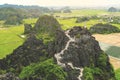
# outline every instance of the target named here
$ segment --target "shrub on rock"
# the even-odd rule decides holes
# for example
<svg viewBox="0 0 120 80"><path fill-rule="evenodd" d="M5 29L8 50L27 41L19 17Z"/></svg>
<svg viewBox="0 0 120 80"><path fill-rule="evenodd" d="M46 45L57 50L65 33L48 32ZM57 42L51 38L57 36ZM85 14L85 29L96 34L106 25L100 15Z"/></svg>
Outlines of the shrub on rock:
<svg viewBox="0 0 120 80"><path fill-rule="evenodd" d="M28 78L28 77L33 79L34 80L39 80L37 79L42 80L65 80L66 74L61 67L55 64L54 64L52 59L49 59L45 61L40 63L36 63L31 65L24 68L23 69L19 76L21 76L19 77L25 80L27 80L24 78Z"/></svg>

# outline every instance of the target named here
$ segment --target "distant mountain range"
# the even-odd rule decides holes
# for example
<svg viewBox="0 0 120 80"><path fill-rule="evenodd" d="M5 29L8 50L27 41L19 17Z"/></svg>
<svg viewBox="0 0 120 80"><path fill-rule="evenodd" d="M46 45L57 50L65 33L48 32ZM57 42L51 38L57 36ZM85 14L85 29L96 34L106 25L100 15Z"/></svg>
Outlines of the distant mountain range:
<svg viewBox="0 0 120 80"><path fill-rule="evenodd" d="M30 6L23 5L11 4L2 4L1 3L0 8L7 7L21 8L27 8L25 9L29 8L27 9L31 8L34 9L38 8L36 9L41 8L51 8L49 9L54 8L62 8L67 6L51 6L47 7L49 6L44 7L36 5L30 5L32 6L28 5ZM104 9L102 8L107 9L110 7L114 7L119 9L120 7L120 5L112 4L114 5L102 6L95 6L97 7L93 6L95 7L91 6L90 7L78 6L69 6L72 10L72 8L74 9L78 8L76 9L87 8L92 8L93 10L93 8L97 9L95 8L100 9Z"/></svg>
<svg viewBox="0 0 120 80"><path fill-rule="evenodd" d="M33 6L28 6L18 5L6 4L2 4L4 5L0 5L0 20L5 20L10 16L15 15L19 15L19 17L24 18L34 18L38 17L43 14L46 13L50 12L50 11L47 7Z"/></svg>

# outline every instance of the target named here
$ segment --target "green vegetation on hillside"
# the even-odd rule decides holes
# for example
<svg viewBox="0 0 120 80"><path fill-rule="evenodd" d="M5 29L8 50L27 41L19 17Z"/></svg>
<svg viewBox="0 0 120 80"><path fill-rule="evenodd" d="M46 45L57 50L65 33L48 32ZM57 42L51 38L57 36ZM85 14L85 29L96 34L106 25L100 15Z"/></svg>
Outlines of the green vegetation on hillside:
<svg viewBox="0 0 120 80"><path fill-rule="evenodd" d="M97 67L93 65L92 65L89 67L85 67L83 72L84 76L83 76L85 80L97 80L97 77L93 77L97 75L101 75L102 76L98 78L101 80L107 80L107 77L111 77L111 79L109 80L114 80L114 70L111 64L109 64L109 68L105 66L108 65L108 62L106 62L108 58L106 54L104 53L103 53L101 54L100 55L98 59L97 64L98 64ZM110 75L106 75L109 73L112 73ZM112 70L109 70L110 69Z"/></svg>
<svg viewBox="0 0 120 80"><path fill-rule="evenodd" d="M115 71L116 77L117 80L120 80L120 68Z"/></svg>
<svg viewBox="0 0 120 80"><path fill-rule="evenodd" d="M24 68L23 69L19 76L19 77L23 79L27 79L28 77L32 77L38 79L36 78L43 80L55 80L53 79L61 80L65 80L65 78L67 75L60 66L59 66L55 64L54 65L53 59L48 59L48 60L41 62L33 64Z"/></svg>
<svg viewBox="0 0 120 80"><path fill-rule="evenodd" d="M95 80L94 77L94 75L103 75L103 73L101 69L93 67L94 68L85 67L84 70L83 75L84 73L84 79L87 80Z"/></svg>

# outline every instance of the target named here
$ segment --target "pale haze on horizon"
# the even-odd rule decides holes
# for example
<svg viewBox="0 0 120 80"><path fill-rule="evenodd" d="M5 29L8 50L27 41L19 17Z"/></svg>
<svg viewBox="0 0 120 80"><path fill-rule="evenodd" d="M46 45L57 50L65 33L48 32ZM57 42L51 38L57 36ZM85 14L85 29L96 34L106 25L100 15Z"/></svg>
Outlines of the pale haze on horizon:
<svg viewBox="0 0 120 80"><path fill-rule="evenodd" d="M77 6L90 7L103 6L116 5L120 5L120 0L0 0L0 4L10 4L25 5L32 5L47 6Z"/></svg>

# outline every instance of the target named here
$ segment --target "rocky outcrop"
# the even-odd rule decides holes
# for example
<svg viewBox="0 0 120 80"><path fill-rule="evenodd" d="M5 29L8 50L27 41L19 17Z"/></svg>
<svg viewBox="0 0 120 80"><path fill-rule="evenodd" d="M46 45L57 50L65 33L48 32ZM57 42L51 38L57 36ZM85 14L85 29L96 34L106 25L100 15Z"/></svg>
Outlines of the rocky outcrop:
<svg viewBox="0 0 120 80"><path fill-rule="evenodd" d="M21 80L12 73L7 73L3 75L0 75L0 80Z"/></svg>
<svg viewBox="0 0 120 80"><path fill-rule="evenodd" d="M30 34L28 33L32 32L32 26L29 24L24 24L24 34Z"/></svg>
<svg viewBox="0 0 120 80"><path fill-rule="evenodd" d="M60 30L57 30L56 32L55 41L48 43L47 47L48 53L49 51L49 56L52 57L53 57L55 53L60 52L60 50L64 49L65 47L65 45L69 39L68 38L65 34L64 31Z"/></svg>
<svg viewBox="0 0 120 80"><path fill-rule="evenodd" d="M95 38L91 36L91 34L87 31L89 30L83 29L80 27L74 27L74 28L70 30L68 34L75 40L71 42L70 42L68 47L69 48L65 50L65 54L61 56L65 57L63 58L68 58L68 60L67 59L62 61L69 61L69 60L73 59L73 60L69 62L74 62L72 63L76 65L74 66L81 66L81 67L85 66L89 66L90 62L89 63L90 59L90 56L94 57L91 59L94 59L96 57L97 59L97 57L101 52L102 54L102 50L100 48L98 43L95 39ZM63 42L65 47L66 42L65 44L64 42L64 40L60 39L59 39L59 42L63 43L61 42ZM62 45L60 44L55 44L57 45ZM66 47L62 48L61 49L61 50L65 48ZM58 36L60 37L61 36L62 38L62 35ZM60 49L61 46L59 46ZM68 38L67 35L66 37ZM95 61L96 61L96 60L92 60ZM71 59L69 59L70 57Z"/></svg>
<svg viewBox="0 0 120 80"><path fill-rule="evenodd" d="M64 49L66 44L69 39L68 38L65 34L64 31L58 30L57 29L55 40L55 48L56 52L60 52L60 50Z"/></svg>
<svg viewBox="0 0 120 80"><path fill-rule="evenodd" d="M37 34L44 33L48 33L50 35L54 35L55 36L56 29L57 30L61 30L60 24L58 22L54 17L46 15L42 16L40 16L35 25L33 29L34 29Z"/></svg>
<svg viewBox="0 0 120 80"><path fill-rule="evenodd" d="M109 24L105 24L99 23L94 25L90 28L90 32L93 33L98 33L102 34L109 33L115 33L120 32L119 28L118 28L115 26Z"/></svg>
<svg viewBox="0 0 120 80"><path fill-rule="evenodd" d="M74 28L65 32L66 34L66 38L67 36L69 40L67 42L65 46L66 47L60 50L62 51L60 51L54 55L55 59L57 64L64 68L65 70L68 74L68 76L67 80L85 80L83 76L84 74L82 73L84 68L86 67L90 67L92 66L90 65L94 65L91 67L94 67L100 68L103 73L106 72L107 76L107 78L102 78L106 74L99 74L99 75L93 77L93 80L108 80L112 78L113 77L114 77L114 73L109 72L112 70L111 66L109 62L109 58L107 56L107 59L105 61L106 65L104 65L104 69L106 66L107 70L101 69L101 66L99 65L98 60L99 59L101 54L105 54L106 55L100 48L98 43L92 35L91 37L91 34L87 31L89 30L83 29L80 27L74 27ZM102 75L101 79L100 77ZM114 80L116 79L112 79ZM108 67L110 68L107 68Z"/></svg>
<svg viewBox="0 0 120 80"><path fill-rule="evenodd" d="M90 17L78 17L76 21L76 23L80 23L83 22L91 20L90 19Z"/></svg>

